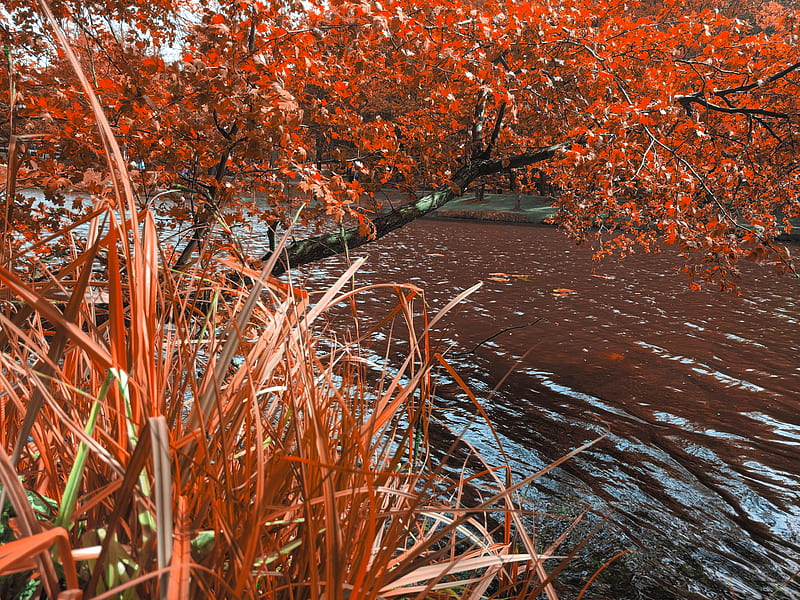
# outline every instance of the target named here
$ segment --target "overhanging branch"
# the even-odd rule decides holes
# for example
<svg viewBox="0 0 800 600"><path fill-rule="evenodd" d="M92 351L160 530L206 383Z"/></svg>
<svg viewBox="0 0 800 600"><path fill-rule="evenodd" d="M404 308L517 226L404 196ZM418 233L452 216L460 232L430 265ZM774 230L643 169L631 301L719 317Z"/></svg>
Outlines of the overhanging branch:
<svg viewBox="0 0 800 600"><path fill-rule="evenodd" d="M337 233L320 235L290 244L285 249L282 257L273 271L273 275L280 275L290 268L313 262L351 250L375 240L441 207L461 195L471 182L480 177L497 173L510 169L519 168L550 159L569 144L561 143L545 148L501 159L483 159L471 161L460 169L453 177L450 185L444 186L412 203L379 216L372 220L373 230L371 235L356 227ZM268 259L269 253L261 259Z"/></svg>

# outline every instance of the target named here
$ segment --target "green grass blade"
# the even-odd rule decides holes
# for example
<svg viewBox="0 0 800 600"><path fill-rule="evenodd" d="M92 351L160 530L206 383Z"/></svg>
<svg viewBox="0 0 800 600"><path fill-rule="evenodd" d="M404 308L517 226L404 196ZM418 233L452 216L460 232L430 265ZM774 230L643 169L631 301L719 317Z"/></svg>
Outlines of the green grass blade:
<svg viewBox="0 0 800 600"><path fill-rule="evenodd" d="M65 487L58 513L54 525L63 527L68 530L72 527L71 519L75 508L82 478L89 449L86 443L81 441ZM99 391L98 397L92 405L85 429L87 436L93 435L99 413L107 394L112 381L115 377L114 371L110 369Z"/></svg>

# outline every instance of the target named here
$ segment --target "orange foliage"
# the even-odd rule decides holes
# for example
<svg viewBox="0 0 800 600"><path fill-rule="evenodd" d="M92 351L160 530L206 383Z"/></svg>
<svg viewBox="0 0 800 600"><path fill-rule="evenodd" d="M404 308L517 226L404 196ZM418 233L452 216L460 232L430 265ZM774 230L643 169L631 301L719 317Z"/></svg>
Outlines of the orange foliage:
<svg viewBox="0 0 800 600"><path fill-rule="evenodd" d="M74 26L69 30L128 157L152 173L140 183L143 198L156 186L181 186L201 203L214 203L223 186L267 198L269 219L286 223L301 204L313 201L306 215L365 221L378 204L363 199L385 185L411 189L447 185L462 165L492 156L510 159L532 149L564 144L558 154L539 168L560 193L558 222L577 239L598 228L625 231L608 249L628 252L633 242L653 248L659 240L680 245L694 273L727 282L742 255L791 269L788 253L772 242L800 212L796 154L799 68L795 51L798 19L787 5L741 1L661 2L563 0L546 3L488 0L484 2L398 0L304 4L237 2L193 10L186 20L183 0L146 3L62 3ZM101 166L99 141L86 129L89 107L57 52L24 33L37 18L23 1L6 3L14 19L8 38L14 68L0 72L7 118L2 135L33 133L54 135L59 144L37 143L47 160L26 156L22 171L32 177L82 179L84 170ZM87 18L92 11L125 30L124 36ZM186 219L209 214L187 208ZM10 98L9 71L17 88Z"/></svg>

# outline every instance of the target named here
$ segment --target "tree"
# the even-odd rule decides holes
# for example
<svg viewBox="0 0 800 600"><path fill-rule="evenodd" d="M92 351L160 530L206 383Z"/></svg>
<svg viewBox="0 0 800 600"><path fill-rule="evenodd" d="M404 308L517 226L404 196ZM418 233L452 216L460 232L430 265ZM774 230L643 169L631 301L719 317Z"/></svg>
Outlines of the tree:
<svg viewBox="0 0 800 600"><path fill-rule="evenodd" d="M342 229L288 246L289 263L300 264L366 243L448 202L488 176L510 170L541 169L559 190L557 223L578 240L598 231L605 241L601 252L628 252L637 244L651 251L663 242L680 245L693 281L708 279L730 288L738 259L747 258L793 271L790 255L775 239L799 216L797 142L798 96L797 17L791 8L779 3L562 0L543 2L443 0L434 4L403 0L302 3L236 2L198 7L187 0L158 0L150 3L66 2L59 4L63 26L78 50L128 156L154 172L158 180L140 185L141 203L148 203L155 187L179 187L189 203L169 209L193 225L193 237L173 255L177 267L195 261L216 212L226 203L235 222L245 190L269 199L262 216L268 223L287 223L300 205L307 205L303 218L333 220ZM88 121L88 105L54 50L26 32L43 30L29 4L14 0L6 5L11 19L1 32L8 50L8 69L3 73L4 137L15 143L35 133L49 160L22 155L22 174L40 184L62 177L75 182L101 170L99 142L80 125ZM408 191L411 203L389 210L365 199L389 184ZM418 189L434 189L432 194L413 197Z"/></svg>

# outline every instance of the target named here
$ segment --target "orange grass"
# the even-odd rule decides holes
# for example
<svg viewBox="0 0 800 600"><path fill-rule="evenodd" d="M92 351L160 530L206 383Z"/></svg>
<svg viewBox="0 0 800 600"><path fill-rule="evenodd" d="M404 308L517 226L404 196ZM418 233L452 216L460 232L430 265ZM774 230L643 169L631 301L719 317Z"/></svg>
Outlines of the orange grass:
<svg viewBox="0 0 800 600"><path fill-rule="evenodd" d="M408 356L399 367L376 378L367 368L357 343L339 343L320 321L329 309L364 292L342 290L361 263L357 262L314 303L306 292L269 277L271 263L258 270L205 249L202 261L176 272L166 268L152 214L138 210L125 163L91 86L52 17L50 25L95 111L115 189L108 198L96 198L87 241L57 270L38 283L21 276L32 256L4 249L0 269L0 409L3 421L0 481L17 517L11 521L19 541L5 548L0 575L31 566L29 581L40 581L52 599L62 590L54 564L62 566L74 594L76 576L84 598L260 598L313 599L434 597L439 589L461 598L555 596L554 570L546 567L556 548L541 552L516 500L517 492L558 463L515 484L487 464L483 475L494 480L499 493L473 507L460 501L467 480L449 481L429 460L424 437L431 409L431 368L448 363L431 349L430 328L472 289L467 291L438 314L427 318L419 289L411 285L371 286L370 294L382 287L398 296L397 306L383 321L401 320L408 335ZM30 501L38 496L52 501L45 512L34 513ZM254 282L248 287L229 283L232 270ZM5 200L13 201L14 169L9 169ZM483 523L488 513L500 518L498 529L489 531ZM59 552L45 551L58 540Z"/></svg>

